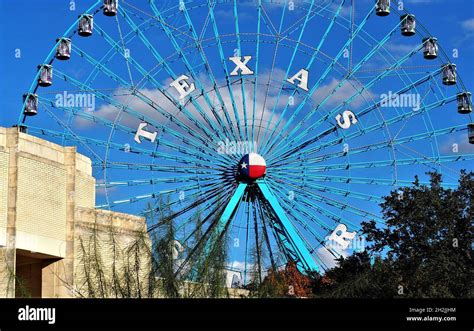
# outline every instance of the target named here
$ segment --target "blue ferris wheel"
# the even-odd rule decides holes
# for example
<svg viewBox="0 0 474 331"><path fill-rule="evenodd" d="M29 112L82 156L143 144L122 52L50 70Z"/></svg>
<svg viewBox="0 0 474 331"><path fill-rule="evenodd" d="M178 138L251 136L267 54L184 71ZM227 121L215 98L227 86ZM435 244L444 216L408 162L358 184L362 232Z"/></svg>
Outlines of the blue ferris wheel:
<svg viewBox="0 0 474 331"><path fill-rule="evenodd" d="M361 2L354 0L218 0L130 1L103 0L94 2L57 40L40 66L29 90L25 93L19 121L32 134L43 135L63 145L74 145L92 160L99 208L138 213L150 203L159 210L161 197L165 197L169 210L166 218L175 224L180 270L198 254L203 257L224 237L228 246L227 267L239 272L244 283L261 276L265 270L294 261L300 270L322 272L334 265L334 258L361 249L360 223L373 220L383 225L379 205L389 192L412 183L414 175L437 170L445 175L447 186L454 184L458 169L467 168L474 157L474 125L471 117L472 101L456 67L441 45L407 8L387 0ZM161 223L147 225L150 232L159 230Z"/></svg>

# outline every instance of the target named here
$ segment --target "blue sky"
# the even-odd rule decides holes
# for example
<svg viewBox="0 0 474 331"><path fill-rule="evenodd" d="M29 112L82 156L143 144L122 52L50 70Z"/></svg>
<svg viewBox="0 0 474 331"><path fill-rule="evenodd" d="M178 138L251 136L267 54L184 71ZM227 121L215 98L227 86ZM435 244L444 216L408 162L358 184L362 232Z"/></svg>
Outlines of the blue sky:
<svg viewBox="0 0 474 331"><path fill-rule="evenodd" d="M457 114L454 102L433 110L431 115L414 120L393 124L388 131L356 136L354 129L333 134L320 141L327 147L308 156L303 163L296 166L277 168L281 157L276 151L265 156L270 163L267 176L274 181L274 188L283 200L292 191L291 184L280 182L287 177L295 176L294 186L299 183L300 170L304 168L315 182L323 200L302 191L295 193L302 216L310 204L322 207L317 212L323 225L316 230L323 238L334 224L328 215L333 214L351 225L360 222L362 216L333 205L325 206L328 197L377 214L377 203L363 198L369 196L380 197L388 193L389 187L343 183L345 177L383 179L396 178L409 182L416 173L425 178L426 166L402 166L394 171L391 167L338 169L344 162L355 164L389 160L396 154L397 159L453 155L452 145L459 144L459 154L473 154L474 150L468 143L466 131L444 136L437 142L413 141L392 155L385 148L368 153L355 153L346 158L331 158L342 150L342 142L331 146L331 142L341 136L347 138L348 148L354 149L385 141L390 134L401 138L454 126L464 126L471 121L468 116ZM361 68L367 72L350 80L316 112L311 112L343 80L343 71L334 71L327 76L299 113L287 105L290 94L295 93L296 107L304 98L304 94L285 82L285 74L291 76L307 65L312 55L310 46L314 48L321 39L337 6L338 1L318 0L327 9L316 19L310 21L308 30L300 37L303 44L293 62L289 64L296 45L289 41L280 48L272 71L272 29L278 29L283 10L281 5L265 5L265 14L270 24L262 25L263 41L260 50L258 75L245 77L245 88L239 82L232 87L238 107L232 117L244 113L244 99L257 95L257 107L267 110L261 115L263 128L284 127L296 130L291 139L285 139L285 130L274 142L276 146L294 147L299 133L303 141L334 125L333 116L313 128L314 123L334 111L357 90L358 84L368 84L382 68L394 62L386 54L398 59L420 44L419 36L402 38L397 31L387 44L384 55L376 55ZM75 1L75 11L68 0L30 1L0 0L2 34L0 70L2 74L3 106L0 112L0 125L7 127L17 123L22 104L21 97L29 88L36 74L36 66L42 62L54 46L55 40L95 1ZM135 143L131 131L136 130L138 120L125 114L117 114L114 107L97 98L93 115L122 125L126 132L112 132L107 128L76 117L71 119L59 111L50 109L49 117L44 109L30 123L38 127L61 131L54 119L68 123L77 135L115 143L117 148L107 153L105 149L78 144L79 151L92 157L94 152L115 162L151 163L161 167L174 164L171 159L149 158L156 150L163 155L174 156L173 147L180 144L179 139L159 130L159 144ZM456 64L466 90L474 91L474 2L470 0L405 0L405 8L416 15L421 33L435 36L448 57ZM110 67L117 76L136 85L142 95L159 104L190 128L189 132L177 131L194 139L206 136L211 146L217 143L213 138L224 137L204 129L181 113L157 90L156 85L161 83L173 97L177 94L168 87L172 80L168 71L156 66L157 60L137 37L126 42L132 57L146 69L152 71L155 81L138 83L142 76L136 66L127 64L104 40L96 33L90 38L73 37L73 51L81 50ZM70 61L54 62L55 73L61 72L109 95L114 101L130 106L159 124L175 127L127 92L125 88L106 75L96 74L91 64L75 53ZM378 101L381 94L400 89L411 79L422 78L428 71L413 69L425 65L440 66L440 61L426 62L419 52L406 63L410 76L394 75L371 87L350 103L350 109L356 113ZM397 23L398 17L393 13L387 18L372 17L366 25L368 33L363 41L356 39L353 46L353 65L357 64ZM249 65L256 71L256 43L251 36L256 30L256 12L251 0L243 0L238 2L242 54L255 56ZM150 42L164 58L169 57L170 68L177 74L185 73L191 76L183 60L177 56L169 37L156 25L143 32ZM111 187L107 200L103 190L98 189L98 205L167 190L180 190L177 183L162 185L155 184L129 187ZM235 32L233 8L230 4L218 3L215 14L225 56L233 56L237 45L235 38L225 36ZM106 172L95 169L95 175L99 183L114 181L132 181L173 178L173 173L111 169ZM334 57L348 38L347 27L349 12L346 4L341 11L341 15L321 49L325 54ZM173 8L177 1L162 1L158 6L169 25L183 32L174 35L181 48L189 43L185 17ZM115 18L107 18L99 12L96 16L97 28L109 33L112 40L118 40L132 31L130 27L120 16L117 26ZM218 85L226 82L217 46L212 40L213 30L208 28L202 35L210 40L206 45L206 54ZM372 113L359 120L357 130L403 114L407 110L402 107ZM198 53L191 51L186 55L204 89L213 86ZM295 0L295 12L286 12L281 24L282 32L304 17L307 1ZM139 8L124 6L135 22L143 22L153 14L145 0L132 2ZM416 92L426 96L426 104L434 102L442 95L452 95L454 90L435 84ZM74 91L77 87L56 77L52 87L38 90L41 97L54 99L56 91ZM196 1L190 1L190 17L199 32L204 25L207 10ZM310 70L310 87L323 74L330 60L319 54ZM458 168L474 169L468 162L451 163L445 171L448 182L456 182ZM356 0L355 21L359 25L373 2L368 0ZM118 210L137 213L144 208L142 202L113 206ZM241 155L225 157L206 155L209 162L237 162ZM202 97L189 108L194 115L202 105L205 115L212 116ZM232 109L230 92L224 88L220 92L226 106ZM127 145L145 153L124 153L120 148ZM244 236L238 223L231 231L237 237ZM207 95L219 104L219 94L212 90ZM264 81L271 77L271 84L266 98ZM291 40L298 40L299 28L288 35ZM335 168L326 180L322 179L327 173L324 167ZM294 208L293 201L285 201L285 209ZM200 175L205 183L207 170L205 165ZM228 195L233 185L229 182L223 192ZM347 191L355 192L356 198L344 196ZM171 198L180 206L176 191ZM253 91L256 76L259 80L257 89ZM280 85L286 88L278 98ZM185 180L185 175L181 173L175 177ZM233 63L224 61L231 71ZM246 100L248 110L253 104ZM459 57L453 58L455 48ZM275 116L268 115L275 109Z"/></svg>
<svg viewBox="0 0 474 331"><path fill-rule="evenodd" d="M25 1L0 0L0 12L3 32L0 46L1 56L0 68L3 75L4 97L3 95L4 109L0 114L1 125L8 126L15 123L18 118L18 110L21 106L21 96L29 87L36 72L36 67L49 52L55 40L77 17L81 13L89 7L94 1L75 1L76 10L71 12L69 0ZM469 0L406 0L406 4L428 28L431 33L438 37L444 48L449 49L460 48L460 57L455 61L459 65L459 69L467 84L468 89L473 90L473 81L467 76L474 71L474 42L474 2ZM21 58L15 58L15 49L21 49Z"/></svg>

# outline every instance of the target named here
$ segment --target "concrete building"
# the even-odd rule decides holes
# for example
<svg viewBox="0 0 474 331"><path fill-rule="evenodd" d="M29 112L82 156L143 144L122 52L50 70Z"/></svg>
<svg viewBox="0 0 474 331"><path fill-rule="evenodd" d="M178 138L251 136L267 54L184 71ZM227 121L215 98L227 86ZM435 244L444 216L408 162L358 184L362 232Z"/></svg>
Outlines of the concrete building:
<svg viewBox="0 0 474 331"><path fill-rule="evenodd" d="M75 147L63 147L21 132L18 128L0 128L0 297L74 297L83 295L84 273L88 272L84 263L84 253L90 250L90 238L97 236L102 243L106 243L113 233L114 240L124 247L140 233L146 236L146 224L144 219L136 216L95 209L95 180L92 176L91 159L77 153ZM101 261L107 270L121 258L102 247Z"/></svg>

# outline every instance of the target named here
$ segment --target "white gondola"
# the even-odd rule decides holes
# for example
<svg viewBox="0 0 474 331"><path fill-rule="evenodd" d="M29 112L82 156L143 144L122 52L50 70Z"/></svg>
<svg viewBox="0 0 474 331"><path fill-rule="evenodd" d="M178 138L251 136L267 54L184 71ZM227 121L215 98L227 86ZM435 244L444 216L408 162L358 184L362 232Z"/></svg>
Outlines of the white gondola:
<svg viewBox="0 0 474 331"><path fill-rule="evenodd" d="M401 34L405 36L413 36L415 33L416 27L416 23L415 16L410 14L405 14L400 17L401 25Z"/></svg>
<svg viewBox="0 0 474 331"><path fill-rule="evenodd" d="M468 123L468 132L469 142L470 144L474 144L474 123L470 123L469 125Z"/></svg>
<svg viewBox="0 0 474 331"><path fill-rule="evenodd" d="M472 108L471 93L469 92L462 92L457 94L458 113L463 114L468 114L472 112Z"/></svg>
<svg viewBox="0 0 474 331"><path fill-rule="evenodd" d="M104 0L103 5L103 11L104 15L109 16L114 16L117 14L118 8L118 0Z"/></svg>
<svg viewBox="0 0 474 331"><path fill-rule="evenodd" d="M429 59L429 60L437 58L438 54L438 45L437 38L431 37L427 38L423 38L423 54L425 59Z"/></svg>
<svg viewBox="0 0 474 331"><path fill-rule="evenodd" d="M375 7L376 9L376 15L379 16L386 16L390 14L390 0L377 0L376 3Z"/></svg>
<svg viewBox="0 0 474 331"><path fill-rule="evenodd" d="M38 84L43 87L47 87L52 85L53 73L53 67L47 64L43 64L38 66L39 73L38 80Z"/></svg>
<svg viewBox="0 0 474 331"><path fill-rule="evenodd" d="M449 86L451 85L455 85L457 80L456 65L451 63L449 63L442 66L442 83Z"/></svg>
<svg viewBox="0 0 474 331"><path fill-rule="evenodd" d="M81 15L78 23L78 34L81 36L87 37L92 35L93 29L93 15L86 14L82 14L84 15Z"/></svg>
<svg viewBox="0 0 474 331"><path fill-rule="evenodd" d="M27 116L33 116L37 115L38 107L38 96L35 94L28 93L30 94L24 94L23 97L23 101L25 105L24 108L23 114Z"/></svg>
<svg viewBox="0 0 474 331"><path fill-rule="evenodd" d="M56 58L60 60L66 60L70 59L71 56L72 46L71 40L67 38L60 38L55 41L59 42L59 43L56 50Z"/></svg>

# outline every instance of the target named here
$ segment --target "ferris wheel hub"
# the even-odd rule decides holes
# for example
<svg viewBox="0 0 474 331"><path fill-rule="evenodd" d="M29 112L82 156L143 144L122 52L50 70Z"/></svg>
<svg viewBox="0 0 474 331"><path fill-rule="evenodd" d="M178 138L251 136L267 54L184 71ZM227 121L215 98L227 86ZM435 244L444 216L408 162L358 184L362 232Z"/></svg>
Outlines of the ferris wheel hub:
<svg viewBox="0 0 474 331"><path fill-rule="evenodd" d="M266 162L262 156L256 153L250 153L243 156L238 165L238 170L241 177L250 180L255 180L264 177L266 173Z"/></svg>

